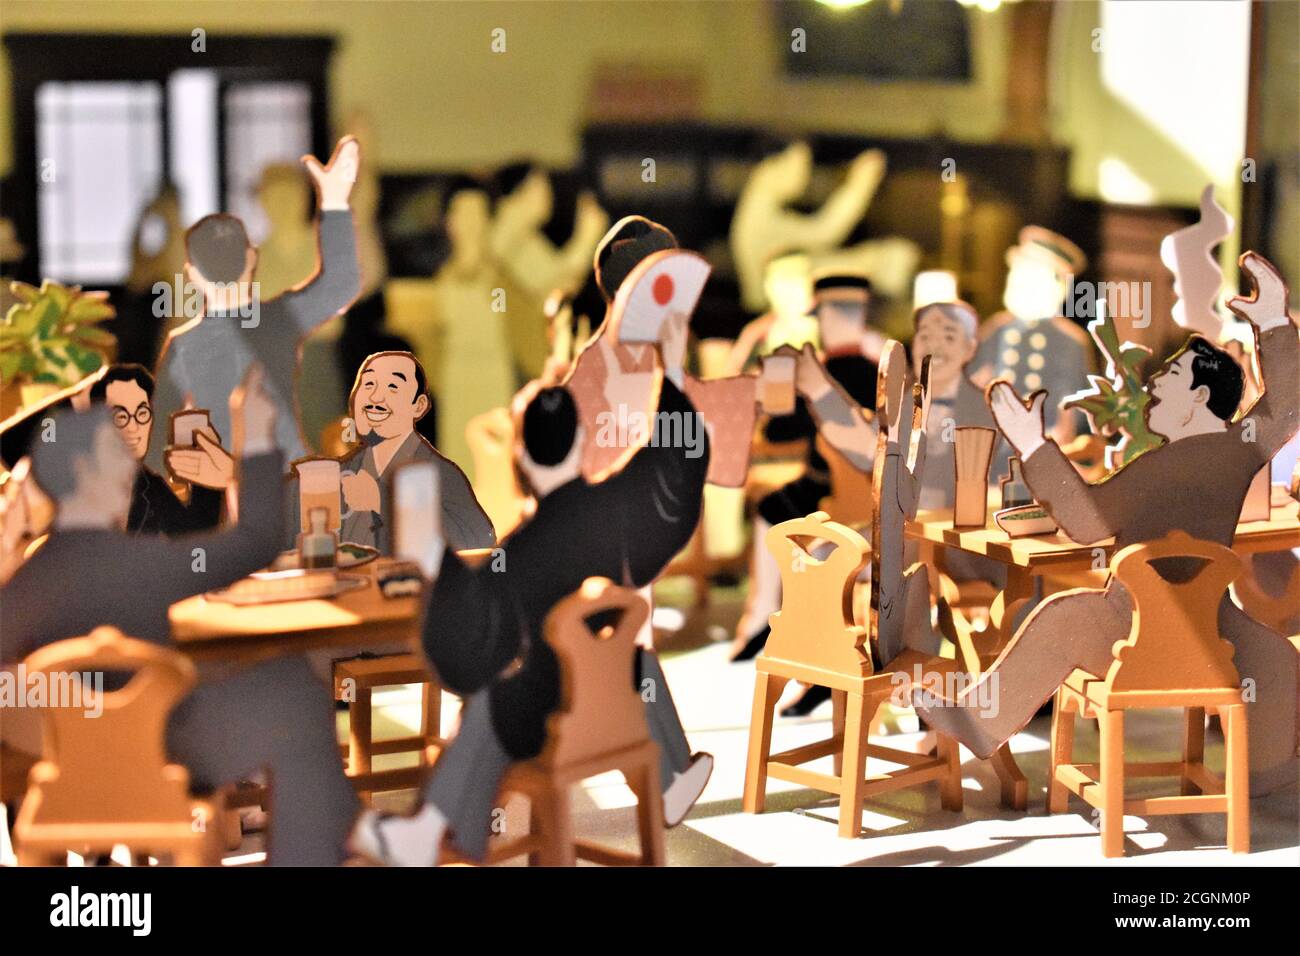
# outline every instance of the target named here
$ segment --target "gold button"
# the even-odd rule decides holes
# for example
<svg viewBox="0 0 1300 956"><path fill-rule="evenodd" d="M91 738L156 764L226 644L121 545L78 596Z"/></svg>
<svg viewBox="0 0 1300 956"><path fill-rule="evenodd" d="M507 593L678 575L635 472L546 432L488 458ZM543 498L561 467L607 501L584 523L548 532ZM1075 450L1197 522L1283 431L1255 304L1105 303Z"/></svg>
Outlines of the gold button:
<svg viewBox="0 0 1300 956"><path fill-rule="evenodd" d="M1034 373L1028 373L1025 378L1025 384L1028 389L1036 389L1040 387L1042 383L1040 376Z"/></svg>
<svg viewBox="0 0 1300 956"><path fill-rule="evenodd" d="M1019 353L1014 349L1005 349L1002 354L1002 361L1005 366L1015 366L1019 361Z"/></svg>
<svg viewBox="0 0 1300 956"><path fill-rule="evenodd" d="M1027 357L1027 364L1031 369L1040 370L1044 367L1045 361L1043 355L1038 353L1033 353Z"/></svg>
<svg viewBox="0 0 1300 956"><path fill-rule="evenodd" d="M1046 336L1040 332L1035 332L1030 337L1029 342L1032 348L1037 350L1041 350L1046 347L1047 343Z"/></svg>
<svg viewBox="0 0 1300 956"><path fill-rule="evenodd" d="M1006 330L1003 336L1004 342L1008 345L1016 345L1020 343L1022 336L1019 330L1013 328Z"/></svg>

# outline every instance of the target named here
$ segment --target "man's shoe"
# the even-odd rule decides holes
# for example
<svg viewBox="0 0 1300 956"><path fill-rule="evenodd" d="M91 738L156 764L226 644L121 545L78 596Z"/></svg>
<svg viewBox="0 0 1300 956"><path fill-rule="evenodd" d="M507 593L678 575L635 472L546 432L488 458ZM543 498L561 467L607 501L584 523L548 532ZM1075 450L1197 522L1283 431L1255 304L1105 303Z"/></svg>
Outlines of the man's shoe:
<svg viewBox="0 0 1300 956"><path fill-rule="evenodd" d="M757 656L764 648L767 640L770 635L770 625L764 625L761 629L751 635L745 643L731 658L731 662L740 662L749 660Z"/></svg>
<svg viewBox="0 0 1300 956"><path fill-rule="evenodd" d="M810 715L822 704L830 700L832 696L830 689L819 685L807 685L799 697L780 711L780 716L785 717L801 717Z"/></svg>
<svg viewBox="0 0 1300 956"><path fill-rule="evenodd" d="M692 756L689 767L684 772L674 774L673 781L663 793L665 827L670 828L674 827L684 819L701 795L711 775L715 760L710 753L698 752Z"/></svg>
<svg viewBox="0 0 1300 956"><path fill-rule="evenodd" d="M417 813L411 816L382 813L374 810L364 810L358 818L348 842L348 851L374 862L389 866L415 867L436 865L443 836L446 829L446 819L431 805L427 805Z"/></svg>

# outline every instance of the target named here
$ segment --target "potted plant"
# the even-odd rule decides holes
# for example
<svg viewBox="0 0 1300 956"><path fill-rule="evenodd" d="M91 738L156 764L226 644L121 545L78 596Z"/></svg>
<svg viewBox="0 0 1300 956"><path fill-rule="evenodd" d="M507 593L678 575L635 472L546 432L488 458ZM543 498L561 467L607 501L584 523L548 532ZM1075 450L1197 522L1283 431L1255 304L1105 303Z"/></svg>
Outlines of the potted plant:
<svg viewBox="0 0 1300 956"><path fill-rule="evenodd" d="M1119 442L1107 448L1105 464L1108 470L1114 470L1146 451L1163 444L1163 438L1148 429L1144 412L1151 396L1145 391L1142 367L1152 352L1149 348L1128 342L1120 344L1115 324L1103 302L1098 302L1099 317L1089 323L1088 330L1106 360L1105 376L1089 375L1090 388L1074 396L1062 406L1067 409L1078 409L1085 413L1095 434L1106 437L1122 436Z"/></svg>
<svg viewBox="0 0 1300 956"><path fill-rule="evenodd" d="M46 279L39 288L22 282L12 282L10 288L16 300L0 323L0 403L5 417L53 392L76 383L105 364L116 350L116 338L98 325L116 315L106 292L83 292L79 286L68 287Z"/></svg>

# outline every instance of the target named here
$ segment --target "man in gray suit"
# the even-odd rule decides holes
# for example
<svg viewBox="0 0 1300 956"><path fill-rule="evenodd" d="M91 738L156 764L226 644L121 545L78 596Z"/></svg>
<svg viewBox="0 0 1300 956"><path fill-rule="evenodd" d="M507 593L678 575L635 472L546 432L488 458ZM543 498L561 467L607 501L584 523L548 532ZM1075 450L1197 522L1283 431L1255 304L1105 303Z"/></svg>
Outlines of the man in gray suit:
<svg viewBox="0 0 1300 956"><path fill-rule="evenodd" d="M442 455L416 431L415 425L431 408L425 371L410 352L379 352L368 357L359 370L348 403L361 448L342 460L342 508L340 540L374 547L384 554L391 552L391 516L386 514L393 477L400 466L414 462L435 462L438 466L442 525L451 548L458 550L495 546L494 526L477 500L465 474L454 462Z"/></svg>
<svg viewBox="0 0 1300 956"><path fill-rule="evenodd" d="M169 334L156 372L155 417L164 422L190 398L196 408L207 409L216 432L224 437L232 433L225 403L251 363L258 362L266 369L266 387L278 409L276 441L290 462L307 454L296 413L295 402L300 343L315 329L351 305L360 291L360 274L352 212L348 205L359 162L359 147L353 137L343 137L326 167L308 155L303 160L317 187L320 269L308 282L263 302L255 278L257 255L239 218L220 213L202 218L186 233L186 271L185 314L198 316ZM147 462L155 471L162 472L165 437L151 445Z"/></svg>

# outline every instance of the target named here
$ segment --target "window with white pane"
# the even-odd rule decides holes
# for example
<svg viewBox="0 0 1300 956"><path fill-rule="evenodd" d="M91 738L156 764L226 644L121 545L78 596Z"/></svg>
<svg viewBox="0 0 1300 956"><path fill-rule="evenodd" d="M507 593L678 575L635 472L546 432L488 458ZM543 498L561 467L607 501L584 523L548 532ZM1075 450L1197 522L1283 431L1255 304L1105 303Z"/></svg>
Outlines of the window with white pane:
<svg viewBox="0 0 1300 956"><path fill-rule="evenodd" d="M268 226L257 197L258 186L263 172L268 166L285 163L296 164L303 155L311 151L311 87L305 82L236 82L227 86L224 92L225 130L225 181L228 211L243 219L252 242L259 243L265 238Z"/></svg>
<svg viewBox="0 0 1300 956"><path fill-rule="evenodd" d="M41 85L36 94L38 168L37 187L41 264L46 276L71 283L111 283L120 281L129 270L131 237L140 211L156 195L163 173L163 100L161 84L154 82L49 82Z"/></svg>

